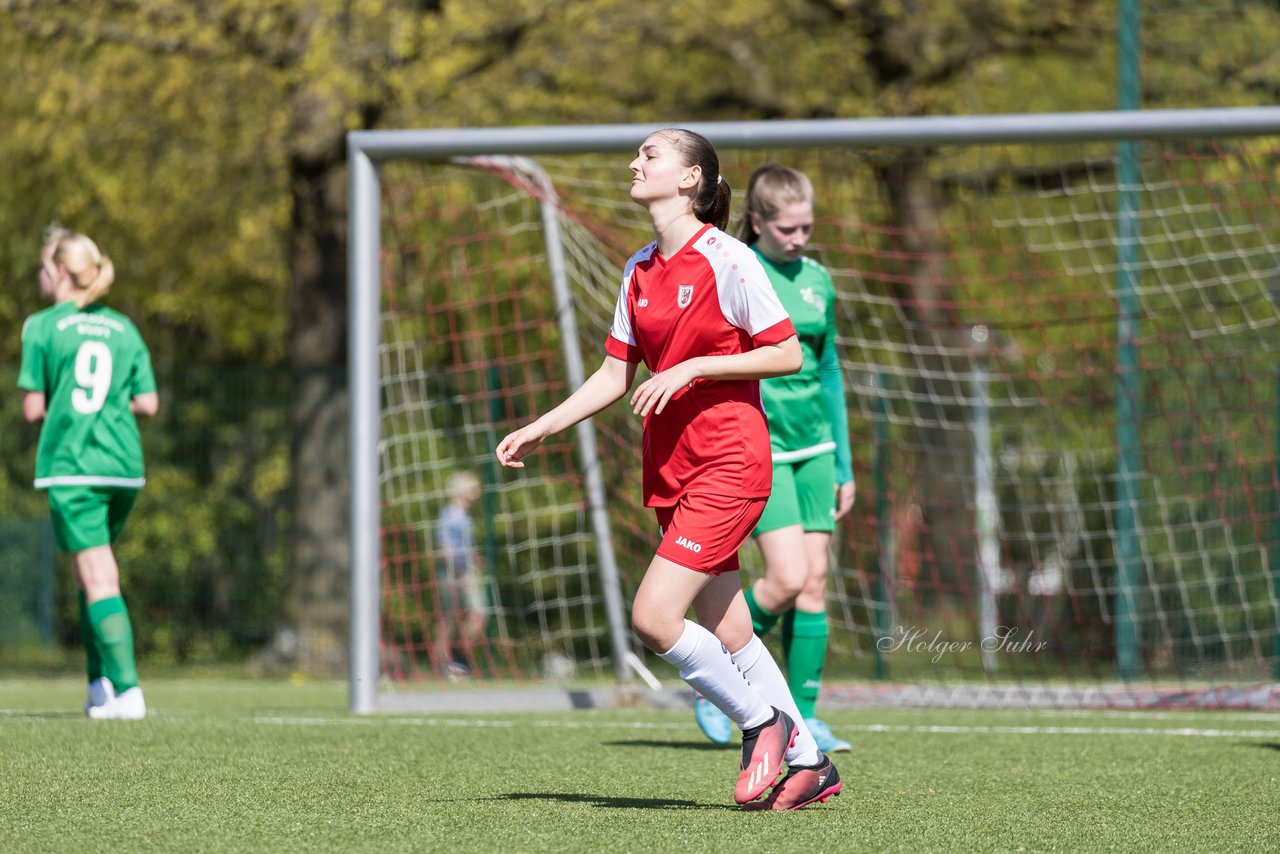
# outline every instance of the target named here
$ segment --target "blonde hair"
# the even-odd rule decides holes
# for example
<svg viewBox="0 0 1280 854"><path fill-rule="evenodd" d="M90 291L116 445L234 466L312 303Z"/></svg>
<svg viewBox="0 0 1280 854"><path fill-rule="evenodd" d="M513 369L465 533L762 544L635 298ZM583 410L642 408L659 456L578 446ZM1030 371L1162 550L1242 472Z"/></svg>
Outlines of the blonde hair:
<svg viewBox="0 0 1280 854"><path fill-rule="evenodd" d="M481 481L475 474L469 471L462 470L454 473L450 478L448 483L447 492L450 499L456 499L473 492L479 492L481 485Z"/></svg>
<svg viewBox="0 0 1280 854"><path fill-rule="evenodd" d="M106 295L114 281L114 267L110 258L102 254L96 244L86 236L58 226L51 226L45 230L41 261L47 266L51 264L61 264L67 271L76 291L73 298L78 307L82 308L97 301Z"/></svg>
<svg viewBox="0 0 1280 854"><path fill-rule="evenodd" d="M814 191L811 181L803 172L774 163L766 163L755 170L749 179L746 196L746 205L739 228L739 239L749 245L754 243L758 236L752 222L753 213L766 221L776 218L787 204L806 203L812 206L814 202Z"/></svg>

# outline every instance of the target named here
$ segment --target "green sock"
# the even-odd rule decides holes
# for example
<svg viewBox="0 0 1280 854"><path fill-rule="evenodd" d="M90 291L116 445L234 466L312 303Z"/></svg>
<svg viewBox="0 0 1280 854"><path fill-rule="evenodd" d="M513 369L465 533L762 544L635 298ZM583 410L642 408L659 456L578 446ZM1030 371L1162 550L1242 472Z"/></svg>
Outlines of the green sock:
<svg viewBox="0 0 1280 854"><path fill-rule="evenodd" d="M781 618L780 637L782 650L783 662L787 661L789 658L794 632L795 608L793 606L784 613Z"/></svg>
<svg viewBox="0 0 1280 854"><path fill-rule="evenodd" d="M762 637L766 635L778 621L779 616L768 612L756 602L754 594L754 584L745 590L745 598L751 615L754 631L757 636Z"/></svg>
<svg viewBox="0 0 1280 854"><path fill-rule="evenodd" d="M799 711L804 718L815 717L815 707L821 684L828 638L828 623L825 611L811 612L795 610L793 623L791 644L786 656L788 684Z"/></svg>
<svg viewBox="0 0 1280 854"><path fill-rule="evenodd" d="M134 656L132 627L124 601L117 595L90 603L88 607L88 617L100 642L103 674L111 681L117 694L137 686L138 680Z"/></svg>
<svg viewBox="0 0 1280 854"><path fill-rule="evenodd" d="M81 589L78 593L79 619L79 629L86 657L86 673L88 681L92 682L103 675L102 662L98 641L88 614L88 606L85 594Z"/></svg>

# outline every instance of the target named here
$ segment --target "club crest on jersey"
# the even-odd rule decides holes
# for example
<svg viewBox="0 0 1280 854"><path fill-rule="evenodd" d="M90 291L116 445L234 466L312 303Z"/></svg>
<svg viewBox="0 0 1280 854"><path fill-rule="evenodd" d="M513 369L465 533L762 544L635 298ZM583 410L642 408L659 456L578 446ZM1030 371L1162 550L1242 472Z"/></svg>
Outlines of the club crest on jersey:
<svg viewBox="0 0 1280 854"><path fill-rule="evenodd" d="M814 292L813 288L808 287L800 290L800 295L803 300L814 307L820 314L825 314L825 305L822 296Z"/></svg>
<svg viewBox="0 0 1280 854"><path fill-rule="evenodd" d="M694 288L692 284L679 285L677 303L679 308L683 309L689 305L692 298Z"/></svg>

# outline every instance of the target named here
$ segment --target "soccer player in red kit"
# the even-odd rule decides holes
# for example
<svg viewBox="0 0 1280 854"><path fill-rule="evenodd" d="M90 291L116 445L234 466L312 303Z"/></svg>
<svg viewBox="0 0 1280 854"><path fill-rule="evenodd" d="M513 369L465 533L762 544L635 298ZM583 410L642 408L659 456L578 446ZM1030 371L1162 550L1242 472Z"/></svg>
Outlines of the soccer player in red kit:
<svg viewBox="0 0 1280 854"><path fill-rule="evenodd" d="M651 373L629 398L634 412L643 417L643 488L645 504L655 509L663 536L632 603L632 626L644 644L675 666L688 684L723 711L743 732L742 760L734 800L750 809L795 809L840 793L839 774L808 732L777 663L755 634L738 577L738 549L757 524L771 490L771 445L757 381L796 372L802 359L795 331L752 250L723 231L729 219L730 188L720 176L718 157L708 140L686 129L665 129L648 136L632 163L631 199L649 211L656 239L628 260L602 366L559 406L501 440L495 454L503 466L516 467L549 436L588 418L628 394L641 361ZM774 787L785 762L789 774ZM692 605L699 622L684 618Z"/></svg>

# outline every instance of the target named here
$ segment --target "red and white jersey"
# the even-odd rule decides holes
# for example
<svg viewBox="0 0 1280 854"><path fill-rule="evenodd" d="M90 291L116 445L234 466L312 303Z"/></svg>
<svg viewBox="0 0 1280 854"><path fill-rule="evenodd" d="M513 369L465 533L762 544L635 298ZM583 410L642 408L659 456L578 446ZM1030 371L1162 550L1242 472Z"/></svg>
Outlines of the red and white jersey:
<svg viewBox="0 0 1280 854"><path fill-rule="evenodd" d="M605 349L608 354L632 363L643 361L652 373L664 371L693 357L737 354L790 338L796 331L751 248L708 224L670 259L663 258L654 242L632 255L624 270L621 290ZM699 379L690 387L674 395L660 415L650 413L643 424L643 492L646 507L674 506L683 493L704 493L752 498L770 495L772 466L768 429L757 380L726 381Z"/></svg>

